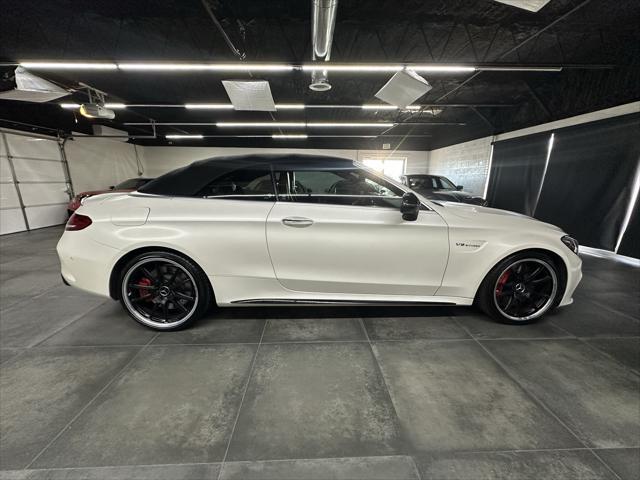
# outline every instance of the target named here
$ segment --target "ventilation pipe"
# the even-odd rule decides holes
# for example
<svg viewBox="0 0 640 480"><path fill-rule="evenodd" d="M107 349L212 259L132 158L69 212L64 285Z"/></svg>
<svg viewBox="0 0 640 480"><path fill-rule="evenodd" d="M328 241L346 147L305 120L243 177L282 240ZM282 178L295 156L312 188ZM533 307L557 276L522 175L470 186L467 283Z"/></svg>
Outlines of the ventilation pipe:
<svg viewBox="0 0 640 480"><path fill-rule="evenodd" d="M312 0L312 38L313 62L329 61L331 51L337 11L338 0ZM328 72L325 70L313 70L311 80L310 89L316 91L326 91L332 88L328 81Z"/></svg>

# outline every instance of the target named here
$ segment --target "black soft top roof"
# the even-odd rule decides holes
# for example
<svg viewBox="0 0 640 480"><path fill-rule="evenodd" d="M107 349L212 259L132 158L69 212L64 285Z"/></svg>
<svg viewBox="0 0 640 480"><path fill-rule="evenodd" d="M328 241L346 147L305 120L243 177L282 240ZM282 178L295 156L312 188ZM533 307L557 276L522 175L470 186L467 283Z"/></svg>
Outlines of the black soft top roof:
<svg viewBox="0 0 640 480"><path fill-rule="evenodd" d="M269 170L272 164L275 170L281 169L312 170L331 168L332 169L353 169L353 160L337 157L296 154L261 154L259 155L248 155L216 157L194 162L189 165L169 172L161 176L139 188L138 192L153 194L176 196L189 196L194 195L212 181L221 176L236 170L244 168L252 168Z"/></svg>

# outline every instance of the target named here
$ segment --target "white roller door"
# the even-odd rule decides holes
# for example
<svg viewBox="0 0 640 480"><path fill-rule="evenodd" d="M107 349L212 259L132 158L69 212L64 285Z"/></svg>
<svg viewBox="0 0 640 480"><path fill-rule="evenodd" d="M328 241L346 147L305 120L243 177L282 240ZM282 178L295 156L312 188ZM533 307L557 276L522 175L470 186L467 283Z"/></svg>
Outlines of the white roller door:
<svg viewBox="0 0 640 480"><path fill-rule="evenodd" d="M4 234L62 224L66 221L66 206L69 200L70 185L67 177L65 164L56 140L42 137L3 132L0 141L0 234Z"/></svg>

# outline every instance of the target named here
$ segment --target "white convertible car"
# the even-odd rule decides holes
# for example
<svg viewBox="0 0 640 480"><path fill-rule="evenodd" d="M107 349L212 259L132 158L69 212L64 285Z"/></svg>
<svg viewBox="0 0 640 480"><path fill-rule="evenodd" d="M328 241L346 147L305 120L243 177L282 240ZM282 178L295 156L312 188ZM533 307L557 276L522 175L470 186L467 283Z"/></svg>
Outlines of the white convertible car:
<svg viewBox="0 0 640 480"><path fill-rule="evenodd" d="M558 228L518 214L472 205L428 201L402 185L347 159L297 155L220 157L197 162L164 175L132 193L111 193L88 198L69 221L58 246L63 279L67 283L87 291L117 299L135 320L158 331L184 327L204 314L214 301L219 307L249 305L343 305L366 304L476 305L496 320L511 323L528 323L551 309L571 303L574 291L582 276L577 242Z"/></svg>

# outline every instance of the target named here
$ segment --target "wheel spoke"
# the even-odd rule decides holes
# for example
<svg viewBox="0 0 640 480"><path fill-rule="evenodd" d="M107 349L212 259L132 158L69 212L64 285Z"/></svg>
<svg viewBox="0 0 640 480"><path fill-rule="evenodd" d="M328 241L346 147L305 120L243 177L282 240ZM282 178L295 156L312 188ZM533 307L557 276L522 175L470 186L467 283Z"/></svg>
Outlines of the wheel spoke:
<svg viewBox="0 0 640 480"><path fill-rule="evenodd" d="M158 288L157 287L152 285L132 284L128 284L128 287L131 288L144 289L151 290L155 290Z"/></svg>
<svg viewBox="0 0 640 480"><path fill-rule="evenodd" d="M191 296L185 294L181 292L175 291L174 294L179 297L183 299L185 299L191 301L195 300L195 298Z"/></svg>

